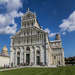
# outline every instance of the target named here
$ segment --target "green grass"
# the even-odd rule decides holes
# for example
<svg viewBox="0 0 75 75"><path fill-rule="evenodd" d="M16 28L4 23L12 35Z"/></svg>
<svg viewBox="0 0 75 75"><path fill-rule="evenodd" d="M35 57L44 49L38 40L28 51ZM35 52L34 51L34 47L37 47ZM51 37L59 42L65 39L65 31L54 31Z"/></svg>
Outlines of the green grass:
<svg viewBox="0 0 75 75"><path fill-rule="evenodd" d="M12 70L8 71L0 72L0 75L75 75L75 66L66 66L68 67L64 67L54 68L28 68L20 69Z"/></svg>

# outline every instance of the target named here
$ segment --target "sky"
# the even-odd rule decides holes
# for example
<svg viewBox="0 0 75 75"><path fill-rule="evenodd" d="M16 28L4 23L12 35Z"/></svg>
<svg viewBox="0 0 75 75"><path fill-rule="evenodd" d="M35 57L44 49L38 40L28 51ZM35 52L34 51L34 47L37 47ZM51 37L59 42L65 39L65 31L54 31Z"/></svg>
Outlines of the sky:
<svg viewBox="0 0 75 75"><path fill-rule="evenodd" d="M16 32L19 31L19 30L21 26L21 16L26 12L27 8L30 8L31 11L36 13L38 21L40 25L44 30L48 32L50 41L53 40L54 40L56 34L59 33L61 35L62 43L64 50L65 57L75 56L75 0L0 0L0 52L5 44L6 45L8 49L9 53L10 51L10 42L11 44L10 38L13 34L14 36Z"/></svg>

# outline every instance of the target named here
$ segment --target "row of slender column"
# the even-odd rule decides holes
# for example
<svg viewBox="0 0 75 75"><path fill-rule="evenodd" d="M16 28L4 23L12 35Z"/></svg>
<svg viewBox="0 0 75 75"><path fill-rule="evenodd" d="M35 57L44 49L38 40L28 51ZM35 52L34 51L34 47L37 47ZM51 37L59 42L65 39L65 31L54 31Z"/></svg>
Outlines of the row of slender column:
<svg viewBox="0 0 75 75"><path fill-rule="evenodd" d="M13 56L14 54L13 60L14 60L13 64L15 65L13 66L17 66L17 52L20 52L20 63L26 63L26 46L22 47L18 47L20 48L16 47L15 49L13 53L14 53ZM37 57L36 59L37 55L37 47L35 45L34 48L31 46L29 46L30 50L30 65L37 65ZM45 65L45 61L46 61L44 57L45 55L44 49L43 46L39 46L40 52L40 62L44 65Z"/></svg>
<svg viewBox="0 0 75 75"><path fill-rule="evenodd" d="M29 21L23 21L22 23L22 27L31 27L33 24L33 20Z"/></svg>

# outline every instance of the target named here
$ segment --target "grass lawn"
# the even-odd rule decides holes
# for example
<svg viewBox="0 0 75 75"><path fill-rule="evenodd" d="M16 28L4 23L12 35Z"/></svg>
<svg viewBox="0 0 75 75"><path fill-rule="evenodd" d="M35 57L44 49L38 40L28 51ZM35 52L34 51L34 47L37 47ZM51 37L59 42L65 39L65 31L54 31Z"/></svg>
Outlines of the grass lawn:
<svg viewBox="0 0 75 75"><path fill-rule="evenodd" d="M20 69L12 70L8 71L0 72L0 75L75 75L75 66L66 66L68 67L64 67L54 68L28 68Z"/></svg>

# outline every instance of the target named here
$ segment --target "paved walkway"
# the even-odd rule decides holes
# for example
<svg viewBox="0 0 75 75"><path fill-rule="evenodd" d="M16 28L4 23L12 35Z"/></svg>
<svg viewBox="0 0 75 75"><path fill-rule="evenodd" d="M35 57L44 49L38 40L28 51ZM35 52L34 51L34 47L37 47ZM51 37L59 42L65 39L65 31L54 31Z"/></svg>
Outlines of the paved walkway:
<svg viewBox="0 0 75 75"><path fill-rule="evenodd" d="M21 67L11 68L0 69L0 71L5 71L18 69L23 68L56 68L56 66L49 66L51 67L45 66L19 66Z"/></svg>

